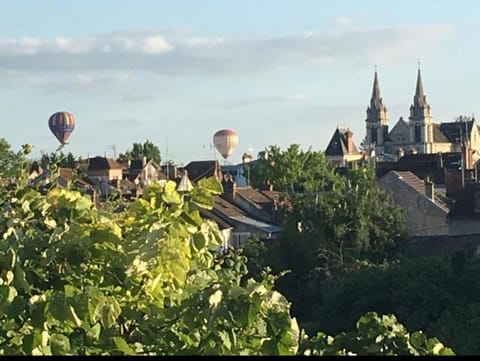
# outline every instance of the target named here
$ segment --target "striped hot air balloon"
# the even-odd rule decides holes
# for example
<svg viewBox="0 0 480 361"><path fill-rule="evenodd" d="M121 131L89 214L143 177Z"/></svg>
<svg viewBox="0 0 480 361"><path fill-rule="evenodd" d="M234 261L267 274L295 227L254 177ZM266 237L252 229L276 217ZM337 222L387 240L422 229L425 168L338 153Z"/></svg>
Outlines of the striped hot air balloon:
<svg viewBox="0 0 480 361"><path fill-rule="evenodd" d="M57 112L51 115L48 122L51 131L59 141L62 146L66 144L68 139L75 128L75 117L71 113L64 111L60 111L62 112Z"/></svg>
<svg viewBox="0 0 480 361"><path fill-rule="evenodd" d="M238 143L238 136L236 132L232 130L228 129L224 129L217 131L214 135L213 139L214 145L217 150L222 156L226 160L230 154L231 154Z"/></svg>

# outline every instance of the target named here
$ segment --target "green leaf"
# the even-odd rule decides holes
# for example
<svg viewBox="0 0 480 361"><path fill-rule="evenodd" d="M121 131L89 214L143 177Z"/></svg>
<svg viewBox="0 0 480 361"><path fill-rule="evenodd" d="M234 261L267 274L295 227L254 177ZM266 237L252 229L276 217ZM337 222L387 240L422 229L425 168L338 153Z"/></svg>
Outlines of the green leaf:
<svg viewBox="0 0 480 361"><path fill-rule="evenodd" d="M65 355L69 354L70 350L71 350L69 338L66 336L61 334L55 333L50 336L50 343L51 349L53 354L60 355Z"/></svg>
<svg viewBox="0 0 480 361"><path fill-rule="evenodd" d="M118 350L122 351L124 354L129 355L136 355L135 351L130 348L130 347L124 339L120 337L113 337L113 340Z"/></svg>
<svg viewBox="0 0 480 361"><path fill-rule="evenodd" d="M223 188L221 183L214 177L211 177L207 178L203 178L198 181L198 187L209 192L210 193L215 195L219 195L223 193Z"/></svg>
<svg viewBox="0 0 480 361"><path fill-rule="evenodd" d="M106 301L102 310L102 314L101 321L102 325L107 329L111 327L115 324L117 319L121 312L121 308L119 304L115 298L113 297L107 297Z"/></svg>
<svg viewBox="0 0 480 361"><path fill-rule="evenodd" d="M176 183L172 181L168 181L165 186L164 193L163 191L161 197L164 202L168 204L180 204L183 202L183 198L181 194L176 191Z"/></svg>
<svg viewBox="0 0 480 361"><path fill-rule="evenodd" d="M213 195L208 191L204 189L200 188L197 187L192 190L191 197L191 201L198 206L205 209L209 209L213 208L215 199Z"/></svg>

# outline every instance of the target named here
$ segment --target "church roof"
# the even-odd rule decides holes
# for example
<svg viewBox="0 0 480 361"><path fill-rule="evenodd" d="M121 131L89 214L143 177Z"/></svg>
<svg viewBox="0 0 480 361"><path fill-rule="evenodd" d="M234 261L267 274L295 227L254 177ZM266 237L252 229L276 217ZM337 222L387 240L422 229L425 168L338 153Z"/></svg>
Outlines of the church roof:
<svg viewBox="0 0 480 361"><path fill-rule="evenodd" d="M462 139L465 139L465 134L469 135L471 133L475 120L471 120L467 121L459 121L440 123L440 129L444 135L445 135L449 142L454 143L460 143Z"/></svg>
<svg viewBox="0 0 480 361"><path fill-rule="evenodd" d="M441 124L438 124L434 123L433 126L433 141L437 143L449 143L450 141L447 137L442 131L441 126Z"/></svg>

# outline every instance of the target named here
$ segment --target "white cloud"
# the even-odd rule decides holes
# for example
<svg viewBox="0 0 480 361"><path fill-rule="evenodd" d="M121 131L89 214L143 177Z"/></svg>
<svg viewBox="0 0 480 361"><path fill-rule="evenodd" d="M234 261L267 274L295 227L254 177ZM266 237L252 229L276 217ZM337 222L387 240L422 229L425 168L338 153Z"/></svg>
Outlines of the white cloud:
<svg viewBox="0 0 480 361"><path fill-rule="evenodd" d="M132 32L105 34L82 39L71 39L63 37L47 40L31 38L0 39L0 69L33 72L58 71L87 72L96 71L142 71L168 75L191 73L225 73L252 72L268 68L277 68L301 65L313 65L337 63L381 63L403 61L407 58L417 58L437 46L453 32L453 26L445 24L411 25L362 31L353 31L349 17L341 17L336 20L336 27L343 30L338 33L308 33L272 38L237 40L228 40L217 37L202 37L188 33L172 35L164 35L154 32Z"/></svg>

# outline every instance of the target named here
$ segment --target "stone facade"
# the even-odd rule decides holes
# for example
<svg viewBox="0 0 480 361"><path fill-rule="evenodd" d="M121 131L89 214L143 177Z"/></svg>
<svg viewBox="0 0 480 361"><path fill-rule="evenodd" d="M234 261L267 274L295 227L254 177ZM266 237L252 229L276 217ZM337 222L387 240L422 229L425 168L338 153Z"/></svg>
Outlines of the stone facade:
<svg viewBox="0 0 480 361"><path fill-rule="evenodd" d="M378 184L386 190L398 206L405 210L405 224L407 232L411 236L431 235L448 234L448 224L447 219L448 209L434 197L434 192L430 187L430 192L428 192L429 188L425 188L425 183L410 172L405 172L391 171L378 180Z"/></svg>
<svg viewBox="0 0 480 361"><path fill-rule="evenodd" d="M410 113L407 122L401 117L389 132L387 110L380 95L379 85L377 72L375 71L372 95L367 111L366 126L366 144L364 145L370 152L374 151L377 156L381 154L390 154L400 157L404 154L431 154L449 152L471 152L474 158L467 162L466 168L471 169L473 163L479 159L480 151L480 135L478 127L474 118L463 117L452 122L434 123L430 106L427 102L419 67L417 75L416 91L410 109Z"/></svg>

